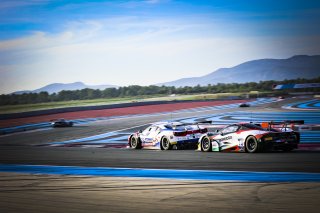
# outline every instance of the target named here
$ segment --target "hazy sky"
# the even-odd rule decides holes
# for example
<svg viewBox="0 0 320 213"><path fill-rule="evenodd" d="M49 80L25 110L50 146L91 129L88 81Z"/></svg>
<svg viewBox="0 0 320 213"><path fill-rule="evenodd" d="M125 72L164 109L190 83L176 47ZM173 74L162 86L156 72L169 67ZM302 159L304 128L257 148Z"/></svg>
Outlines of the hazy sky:
<svg viewBox="0 0 320 213"><path fill-rule="evenodd" d="M320 0L280 0L276 1L266 0L166 0L96 0L92 1L80 0L0 0L0 94L18 90L35 89L54 82L68 83L78 81L88 84L147 85L175 80L180 78L205 75L222 67L230 67L249 60L264 58L286 58L299 54L320 55Z"/></svg>

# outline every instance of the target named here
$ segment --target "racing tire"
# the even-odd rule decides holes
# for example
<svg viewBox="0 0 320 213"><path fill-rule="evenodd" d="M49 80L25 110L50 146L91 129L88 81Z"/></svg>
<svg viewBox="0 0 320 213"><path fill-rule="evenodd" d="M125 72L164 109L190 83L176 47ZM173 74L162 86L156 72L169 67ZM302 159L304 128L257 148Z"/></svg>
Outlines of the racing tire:
<svg viewBox="0 0 320 213"><path fill-rule="evenodd" d="M201 151L206 152L211 152L212 150L212 144L209 138L210 137L203 137L201 141Z"/></svg>
<svg viewBox="0 0 320 213"><path fill-rule="evenodd" d="M167 137L163 137L161 140L161 150L168 150L172 149L172 145L170 143L169 139Z"/></svg>
<svg viewBox="0 0 320 213"><path fill-rule="evenodd" d="M260 146L257 140L254 136L249 136L246 140L245 144L245 148L246 152L253 153L259 152L260 150Z"/></svg>
<svg viewBox="0 0 320 213"><path fill-rule="evenodd" d="M130 147L133 149L140 149L142 148L140 139L138 137L132 136L130 139Z"/></svg>

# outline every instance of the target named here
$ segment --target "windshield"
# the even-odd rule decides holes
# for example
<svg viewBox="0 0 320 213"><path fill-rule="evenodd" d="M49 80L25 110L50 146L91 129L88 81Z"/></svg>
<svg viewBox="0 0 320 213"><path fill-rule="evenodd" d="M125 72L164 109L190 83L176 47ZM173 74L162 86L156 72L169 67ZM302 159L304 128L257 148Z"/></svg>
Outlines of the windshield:
<svg viewBox="0 0 320 213"><path fill-rule="evenodd" d="M146 128L142 133L143 135L147 135L153 128L153 126L150 126Z"/></svg>
<svg viewBox="0 0 320 213"><path fill-rule="evenodd" d="M221 130L221 133L225 134L235 132L238 130L239 126L235 125L231 125L233 126L229 126Z"/></svg>

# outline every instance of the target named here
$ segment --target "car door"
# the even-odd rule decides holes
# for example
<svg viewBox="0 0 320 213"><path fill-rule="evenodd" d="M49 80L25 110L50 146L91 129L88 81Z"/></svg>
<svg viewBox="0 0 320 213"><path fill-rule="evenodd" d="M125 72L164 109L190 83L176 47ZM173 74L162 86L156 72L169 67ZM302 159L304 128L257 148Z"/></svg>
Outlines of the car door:
<svg viewBox="0 0 320 213"><path fill-rule="evenodd" d="M142 144L148 146L148 145L152 145L152 143L154 139L155 135L155 131L157 128L157 126L151 126L147 128L141 133L140 137Z"/></svg>
<svg viewBox="0 0 320 213"><path fill-rule="evenodd" d="M160 142L160 138L158 139L159 134L161 131L162 130L158 127L155 127L151 129L149 136L150 139L152 139L152 144L154 145L158 142Z"/></svg>

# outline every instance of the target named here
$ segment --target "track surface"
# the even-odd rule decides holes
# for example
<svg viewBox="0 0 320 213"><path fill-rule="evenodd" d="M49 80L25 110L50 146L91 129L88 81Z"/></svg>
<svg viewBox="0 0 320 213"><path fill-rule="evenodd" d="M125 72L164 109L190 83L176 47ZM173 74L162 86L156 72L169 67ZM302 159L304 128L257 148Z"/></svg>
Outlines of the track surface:
<svg viewBox="0 0 320 213"><path fill-rule="evenodd" d="M320 182L308 183L263 183L195 181L164 180L127 178L95 177L23 174L7 173L0 172L0 208L7 212L136 212L211 212L215 210L223 212L317 212L318 199L320 195ZM41 146L52 142L65 141L120 130L128 132L142 128L150 123L162 120L182 119L198 116L204 116L218 112L214 110L210 111L188 111L175 114L149 115L118 118L93 122L71 128L51 129L0 136L0 164L24 164L74 166L166 169L242 171L275 172L297 172L320 173L320 151L301 151L297 150L289 153L276 152L255 154L239 153L204 153L191 150L174 150L168 151L92 148L60 147ZM240 110L259 112L284 112L289 110L280 107L298 100L285 100L280 102ZM239 108L218 110L222 113L239 111Z"/></svg>
<svg viewBox="0 0 320 213"><path fill-rule="evenodd" d="M191 108L202 107L218 106L237 103L237 105L245 101L242 100L229 100L225 101L206 101L194 102L176 103L172 103L155 105L135 106L131 107L131 106L120 108L107 109L91 110L71 112L58 113L47 115L32 116L28 117L16 118L0 120L0 127L5 127L15 125L20 125L24 123L43 122L47 122L58 118L73 119L80 119L100 117L105 117L126 115L137 114L144 114L164 112Z"/></svg>
<svg viewBox="0 0 320 213"><path fill-rule="evenodd" d="M257 154L239 153L207 153L197 152L193 150L175 150L164 152L165 151L146 150L110 149L80 148L65 148L61 147L57 148L45 147L2 147L0 153L0 163L21 164L56 165L103 167L143 168L181 169L194 170L219 170L242 171L260 171L303 172L320 172L319 161L320 163L320 152L301 151L297 151L289 153L261 153Z"/></svg>
<svg viewBox="0 0 320 213"><path fill-rule="evenodd" d="M169 120L190 118L201 117L205 117L211 114L224 114L237 112L240 108L231 108L229 109L215 110L209 109L210 110L183 111L172 114L168 113L164 114L150 114L116 118L108 120L103 120L76 126L72 128L60 128L6 135L0 137L0 163L29 164L56 165L83 166L94 166L141 168L159 168L182 169L205 170L260 171L281 171L285 172L289 171L300 172L320 172L319 161L320 163L320 156L319 151L304 151L298 150L288 153L277 152L253 154L243 153L207 153L197 152L193 150L172 150L167 152L163 151L151 150L109 149L100 149L93 146L87 146L90 148L62 147L49 147L44 145L59 143L66 146L64 141L68 141L116 131L124 134L123 138L122 147L127 143L126 138L130 132L134 132L145 127L150 123L162 120ZM298 102L303 100L290 99L282 101L248 108L242 108L241 111L251 114L253 110L255 114L276 112L285 114L284 113L289 110L281 108L281 106ZM319 117L312 117L316 122L320 119L318 114L311 114ZM108 140L112 141L115 136L111 135ZM302 114L304 117L308 114Z"/></svg>

